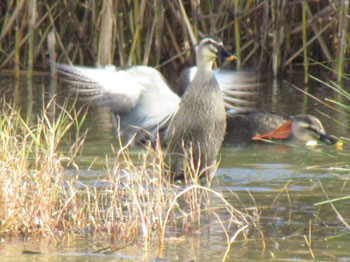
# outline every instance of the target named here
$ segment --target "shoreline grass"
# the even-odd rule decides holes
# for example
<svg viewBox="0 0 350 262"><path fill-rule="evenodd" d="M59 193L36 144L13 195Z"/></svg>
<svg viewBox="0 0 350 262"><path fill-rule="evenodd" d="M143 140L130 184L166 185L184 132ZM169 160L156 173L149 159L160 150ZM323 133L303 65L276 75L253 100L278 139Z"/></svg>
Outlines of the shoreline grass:
<svg viewBox="0 0 350 262"><path fill-rule="evenodd" d="M73 125L78 129L81 123L63 107L56 106L53 99L37 119L23 118L19 109L15 109L11 104L3 103L1 115L1 134L0 181L1 190L0 197L1 210L0 215L0 234L51 234L56 226L56 219L53 215L55 208L61 205L60 193L65 191L65 177L62 162L74 158L82 145L84 135L80 137L78 132L70 151L66 156L61 153L58 148L62 146L64 137ZM60 113L55 116L56 108ZM79 115L77 111L75 117Z"/></svg>
<svg viewBox="0 0 350 262"><path fill-rule="evenodd" d="M229 231L238 230L234 237L243 232L250 224L250 215L234 208L220 193L210 188L210 180L204 186L202 181L196 178L174 183L165 176L164 157L161 148L153 148L150 144L139 154L137 164L130 158L129 143L118 150L112 160L107 158L104 174L92 185L79 179L80 170L75 158L83 147L85 135L80 133L80 128L86 115L83 111L76 112L73 108L60 107L52 100L35 121L22 118L19 110L6 102L2 108L0 162L0 235L8 235L39 236L59 240L68 235L95 234L111 239L112 243L128 245L140 241L147 245L156 241L158 245L158 256L162 257L162 251L169 232L177 232L185 234L201 230L202 225L201 221L203 214L212 214L222 226L223 234L229 236ZM63 151L62 147L66 147L66 137L72 129L74 135L70 140L74 142L70 150ZM219 208L209 205L214 197L223 204ZM74 172L67 172L67 165L70 165Z"/></svg>

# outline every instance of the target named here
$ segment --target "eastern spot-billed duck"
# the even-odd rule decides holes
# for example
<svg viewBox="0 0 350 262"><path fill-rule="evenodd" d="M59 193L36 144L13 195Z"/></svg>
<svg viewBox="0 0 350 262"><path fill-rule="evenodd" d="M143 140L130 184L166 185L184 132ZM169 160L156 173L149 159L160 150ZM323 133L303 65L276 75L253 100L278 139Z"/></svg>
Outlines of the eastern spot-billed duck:
<svg viewBox="0 0 350 262"><path fill-rule="evenodd" d="M241 84L242 78L227 85L220 91L218 84L212 71L212 64L218 55L226 59L234 59L225 49L221 41L216 38L208 38L201 40L198 47L197 60L198 71L182 99L171 91L164 77L155 69L143 66L135 66L128 69L117 69L113 67L101 68L92 68L57 64L60 73L68 78L70 84L76 87L76 92L93 104L110 107L112 112L117 118L121 132L132 135L137 132L139 139L155 139L158 130L163 130L166 134L161 137L169 143L168 153L170 157L172 174L175 179L182 175L184 155L192 147L194 159L199 171L214 164L216 157L224 136L226 123L225 104L224 100L232 102L235 91ZM238 90L237 96L245 96Z"/></svg>
<svg viewBox="0 0 350 262"><path fill-rule="evenodd" d="M171 164L171 170L177 177L183 174L185 155L192 156L194 161L194 169L200 171L209 166L211 166L215 163L217 154L221 146L224 136L226 128L226 112L222 93L212 70L212 66L217 56L232 60L235 58L225 50L221 41L211 38L205 38L200 43L198 48L196 57L197 71L193 79L190 83L183 96L180 103L179 108L170 123L169 129L167 131L166 138L169 143L169 152Z"/></svg>
<svg viewBox="0 0 350 262"><path fill-rule="evenodd" d="M274 113L263 111L252 111L250 112L240 113L228 112L227 119L227 132L225 138L225 143L231 144L244 143L249 143L266 139L292 142L309 145L314 145L320 142L327 144L335 144L339 140L329 135L327 135L323 126L319 119L311 115L305 114L291 116Z"/></svg>

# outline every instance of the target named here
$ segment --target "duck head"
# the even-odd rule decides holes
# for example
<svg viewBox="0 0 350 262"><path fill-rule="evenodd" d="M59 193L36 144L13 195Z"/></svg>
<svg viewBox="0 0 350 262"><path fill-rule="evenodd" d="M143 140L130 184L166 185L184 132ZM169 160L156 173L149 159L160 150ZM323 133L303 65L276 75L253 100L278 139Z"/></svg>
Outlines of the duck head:
<svg viewBox="0 0 350 262"><path fill-rule="evenodd" d="M258 141L264 139L284 140L293 141L304 144L310 146L317 145L319 141L320 141L326 144L334 144L338 143L338 140L332 136L326 134L325 130L320 120L313 116L304 114L294 116L288 121L284 123L280 126L271 132L264 134L259 134L253 137L252 140Z"/></svg>
<svg viewBox="0 0 350 262"><path fill-rule="evenodd" d="M235 56L231 54L225 49L221 40L215 37L209 37L202 39L199 43L197 49L197 53L196 60L198 68L202 68L207 69L208 66L211 71L212 65L213 63L218 56L230 61L234 60L237 58Z"/></svg>
<svg viewBox="0 0 350 262"><path fill-rule="evenodd" d="M327 135L323 126L319 119L311 115L304 114L302 115L298 115L294 116L292 123L292 136L297 139L311 145L313 144L317 144L318 141L324 142L326 144L334 144L338 142L337 139L329 135Z"/></svg>

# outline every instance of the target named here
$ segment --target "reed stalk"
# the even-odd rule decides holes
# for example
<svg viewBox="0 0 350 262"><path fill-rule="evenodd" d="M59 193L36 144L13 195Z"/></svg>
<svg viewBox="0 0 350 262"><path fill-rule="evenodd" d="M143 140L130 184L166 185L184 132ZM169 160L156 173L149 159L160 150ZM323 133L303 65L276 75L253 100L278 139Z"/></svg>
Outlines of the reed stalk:
<svg viewBox="0 0 350 262"><path fill-rule="evenodd" d="M240 30L240 0L236 0L234 1L235 13L235 43L237 62L237 70L240 70L241 66L241 49Z"/></svg>
<svg viewBox="0 0 350 262"><path fill-rule="evenodd" d="M279 1L273 1L271 4L271 12L273 21L275 26L274 26L272 34L272 69L273 75L275 78L279 74L280 60L280 47L281 31L279 23L279 11L278 4L279 4L281 0L277 0Z"/></svg>
<svg viewBox="0 0 350 262"><path fill-rule="evenodd" d="M307 47L307 23L306 25L307 19L307 14L306 10L307 8L307 4L306 0L303 1L302 15L303 33L303 38L304 56L304 82L305 84L308 83L309 79L309 65Z"/></svg>
<svg viewBox="0 0 350 262"><path fill-rule="evenodd" d="M34 104L33 96L33 82L31 78L29 77L27 77L26 82L27 87L26 94L26 104L27 108L26 113L27 118L26 121L27 123L31 123L30 121L30 117L33 116L33 102Z"/></svg>
<svg viewBox="0 0 350 262"><path fill-rule="evenodd" d="M119 61L119 65L124 66L126 63L125 51L124 50L127 45L126 42L125 32L124 27L125 29L124 19L124 12L122 12L125 8L124 3L118 4L117 4L117 10L119 13L121 9L122 11L121 10L122 13L123 15L118 15L116 16L117 24L117 28L116 32L117 36L116 35L117 41L117 46Z"/></svg>
<svg viewBox="0 0 350 262"><path fill-rule="evenodd" d="M186 64L193 64L192 54L180 55L195 45L199 39L208 35L216 35L221 37L225 45L236 47L239 65L251 64L258 65L257 70L264 70L277 76L281 70L291 69L304 57L307 49L307 58L331 63L335 56L340 63L334 66L340 79L343 75L347 51L346 44L348 24L346 17L349 5L343 1L321 2L316 3L312 0L294 1L279 0L275 1L227 1L218 3L214 0L202 1L195 0L181 1L140 0L136 1L123 0L119 1L103 0L92 1L91 7L80 1L63 1L49 2L39 5L37 0L16 0L15 2L8 0L6 5L8 9L0 19L0 62L1 68L12 68L17 71L22 70L46 69L48 33L54 28L56 40L58 45L57 58L60 62L72 61L77 64L98 64L113 63L119 65L133 65L141 63L154 66L167 64L167 68L178 70ZM163 63L169 60L171 64ZM304 37L307 32L308 40ZM301 49L300 42L304 43ZM304 70L310 70L305 66Z"/></svg>
<svg viewBox="0 0 350 262"><path fill-rule="evenodd" d="M349 12L349 1L347 0L343 0L341 1L340 10L340 17L338 33L338 45L337 62L337 80L339 83L343 79L345 60L345 56L348 45L348 34L349 16L348 18Z"/></svg>
<svg viewBox="0 0 350 262"><path fill-rule="evenodd" d="M112 50L113 46L113 23L114 17L112 12L114 8L113 7L113 2L110 0L104 0L103 2L103 6L101 11L101 15L100 31L98 45L98 52L97 63L102 66L112 64L113 58Z"/></svg>
<svg viewBox="0 0 350 262"><path fill-rule="evenodd" d="M164 22L164 2L161 0L154 0L154 8L155 6L154 13L155 17L154 18L155 38L155 46L154 44L155 52L155 59L154 61L156 65L160 64L161 58L162 42L162 38ZM147 64L149 63L145 63L143 64Z"/></svg>
<svg viewBox="0 0 350 262"><path fill-rule="evenodd" d="M15 54L14 69L16 78L19 78L20 76L20 53L21 49L20 51L21 34L21 30L20 21L18 17L16 17L15 24ZM17 6L21 6L20 2L25 2L22 0L17 0Z"/></svg>
<svg viewBox="0 0 350 262"><path fill-rule="evenodd" d="M57 60L56 47L56 43L55 32L53 29L49 34L47 39L48 47L50 62L50 69L51 77L54 78L57 76L57 69L55 65Z"/></svg>
<svg viewBox="0 0 350 262"><path fill-rule="evenodd" d="M196 40L195 34L192 28L192 26L190 22L189 18L185 9L182 1L180 0L177 1L179 7L182 18L188 34L192 43L192 45L196 45L198 40L197 38Z"/></svg>
<svg viewBox="0 0 350 262"><path fill-rule="evenodd" d="M331 21L325 25L321 30L319 30L317 34L312 37L312 38L307 41L306 46L307 47L313 43L320 35L324 33L334 25L333 21ZM284 64L284 66L286 66L288 65L304 51L304 47L302 47L295 51L292 55ZM310 59L310 58L311 57L307 58Z"/></svg>
<svg viewBox="0 0 350 262"><path fill-rule="evenodd" d="M133 34L133 38L131 48L129 54L128 65L136 64L140 63L141 59L139 58L141 57L140 52L140 45L142 40L141 37L142 30L144 19L143 21L146 7L146 0L140 0L141 2L139 6L139 1L135 1L134 4L135 8L134 15L134 23L135 29Z"/></svg>
<svg viewBox="0 0 350 262"><path fill-rule="evenodd" d="M150 56L153 40L154 36L154 32L157 25L156 20L157 19L154 19L152 27L148 27L149 31L145 40L144 51L143 57L142 64L145 65L149 64L149 61L151 57L151 54ZM160 55L161 47L160 45L158 50L157 48L155 52L156 54L156 55L155 59L159 61Z"/></svg>
<svg viewBox="0 0 350 262"><path fill-rule="evenodd" d="M31 77L34 69L34 55L35 41L35 37L36 35L34 33L36 21L37 1L35 0L31 0L27 2L28 6L28 9L27 7L29 20L28 27L29 25L29 31L28 50L28 60L27 77Z"/></svg>
<svg viewBox="0 0 350 262"><path fill-rule="evenodd" d="M192 24L192 28L195 38L198 39L199 27L199 17L201 14L201 7L199 1L191 1L191 12Z"/></svg>
<svg viewBox="0 0 350 262"><path fill-rule="evenodd" d="M324 38L321 33L320 35L318 32L319 30L315 23L307 23L310 24L311 28L316 36L317 35L318 35L317 39L322 49L324 55L327 60L330 61L332 60L332 56L330 52L326 42ZM312 19L313 15L309 5L307 1L304 1L304 5L303 5L306 10L308 16Z"/></svg>

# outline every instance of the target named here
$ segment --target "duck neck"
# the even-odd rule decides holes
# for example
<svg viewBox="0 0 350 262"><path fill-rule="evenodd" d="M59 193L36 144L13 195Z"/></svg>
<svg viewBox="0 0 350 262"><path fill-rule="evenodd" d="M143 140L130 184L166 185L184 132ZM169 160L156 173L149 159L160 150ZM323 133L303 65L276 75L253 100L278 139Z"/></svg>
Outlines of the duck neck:
<svg viewBox="0 0 350 262"><path fill-rule="evenodd" d="M198 61L197 59L197 70L200 71L210 72L212 71L213 61Z"/></svg>

